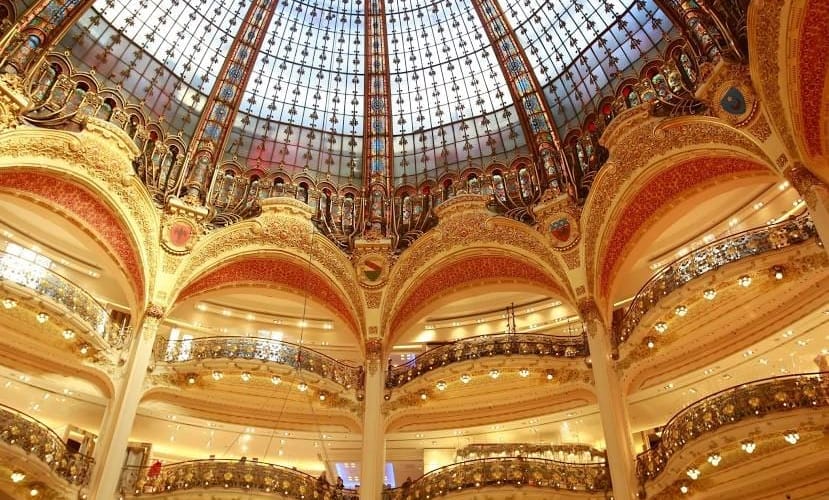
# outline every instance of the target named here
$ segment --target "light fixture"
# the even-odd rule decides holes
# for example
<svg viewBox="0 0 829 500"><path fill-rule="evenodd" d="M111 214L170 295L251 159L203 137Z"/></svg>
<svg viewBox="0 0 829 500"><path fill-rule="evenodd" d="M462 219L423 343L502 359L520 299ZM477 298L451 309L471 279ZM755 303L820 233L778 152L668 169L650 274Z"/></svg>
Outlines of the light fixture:
<svg viewBox="0 0 829 500"><path fill-rule="evenodd" d="M799 441L800 437L798 432L794 430L791 430L784 433L784 438L788 443L793 445L797 443Z"/></svg>
<svg viewBox="0 0 829 500"><path fill-rule="evenodd" d="M271 380L272 384L277 385L281 384L282 380L280 376L278 375L273 375L271 378Z"/></svg>
<svg viewBox="0 0 829 500"><path fill-rule="evenodd" d="M659 322L658 322L654 325L654 329L660 334L662 334L666 332L668 328L667 322L661 321Z"/></svg>
<svg viewBox="0 0 829 500"><path fill-rule="evenodd" d="M37 485L31 485L30 488L29 493L31 497L35 497L39 495L40 491L40 487Z"/></svg>
<svg viewBox="0 0 829 500"><path fill-rule="evenodd" d="M79 349L81 355L85 355L88 354L89 350L89 346L86 344L82 344Z"/></svg>
<svg viewBox="0 0 829 500"><path fill-rule="evenodd" d="M26 474L22 471L16 470L11 473L11 479L13 483L18 483L22 481L26 478Z"/></svg>
<svg viewBox="0 0 829 500"><path fill-rule="evenodd" d="M49 320L49 316L50 315L45 312L39 312L36 317L36 320L40 323L44 323L48 321Z"/></svg>
<svg viewBox="0 0 829 500"><path fill-rule="evenodd" d="M774 278L777 280L782 280L784 277L784 270L783 266L782 266L777 265L772 268Z"/></svg>
<svg viewBox="0 0 829 500"><path fill-rule="evenodd" d="M648 349L654 349L656 345L656 340L652 337L646 337L645 340L645 344Z"/></svg>
<svg viewBox="0 0 829 500"><path fill-rule="evenodd" d="M693 480L697 480L699 477L701 473L699 469L695 468L689 468L686 472L687 475Z"/></svg>
<svg viewBox="0 0 829 500"><path fill-rule="evenodd" d="M708 463L715 467L719 465L719 464L722 459L721 455L719 453L713 452L715 453L710 454L707 459Z"/></svg>
<svg viewBox="0 0 829 500"><path fill-rule="evenodd" d="M439 391L443 391L447 388L447 384L445 381L441 380L436 383L436 387Z"/></svg>
<svg viewBox="0 0 829 500"><path fill-rule="evenodd" d="M687 485L683 484L681 484L679 489L682 494L687 494L689 490L689 488Z"/></svg>
<svg viewBox="0 0 829 500"><path fill-rule="evenodd" d="M472 379L471 375L467 374L469 373L465 373L460 376L460 381L465 384L468 384Z"/></svg>
<svg viewBox="0 0 829 500"><path fill-rule="evenodd" d="M428 394L424 391L423 390L420 394L420 399L425 401L428 397Z"/></svg>
<svg viewBox="0 0 829 500"><path fill-rule="evenodd" d="M754 441L748 440L747 441L743 441L741 444L741 449L747 453L750 454L754 452L756 448L756 444Z"/></svg>
<svg viewBox="0 0 829 500"><path fill-rule="evenodd" d="M187 382L189 385L193 385L195 384L197 380L197 376L194 374L188 374L187 377Z"/></svg>
<svg viewBox="0 0 829 500"><path fill-rule="evenodd" d="M11 309L17 306L17 301L13 298L5 298L3 301L3 307L7 309Z"/></svg>
<svg viewBox="0 0 829 500"><path fill-rule="evenodd" d="M325 401L327 397L327 392L323 391L320 391L318 395L320 401Z"/></svg>
<svg viewBox="0 0 829 500"><path fill-rule="evenodd" d="M297 385L297 389L301 392L303 392L307 391L308 387L308 386L305 382L301 382Z"/></svg>
<svg viewBox="0 0 829 500"><path fill-rule="evenodd" d="M497 379L500 375L500 371L497 369L491 369L489 372L489 376L493 379Z"/></svg>
<svg viewBox="0 0 829 500"><path fill-rule="evenodd" d="M74 338L75 334L73 330L69 329L65 329L64 331L63 329L62 335L65 340L70 340Z"/></svg>
<svg viewBox="0 0 829 500"><path fill-rule="evenodd" d="M518 373L520 377L525 378L529 377L530 373L530 370L527 368L521 368Z"/></svg>
<svg viewBox="0 0 829 500"><path fill-rule="evenodd" d="M223 374L222 372L218 370L214 370L212 373L212 378L216 381L218 381L222 379L223 378Z"/></svg>
<svg viewBox="0 0 829 500"><path fill-rule="evenodd" d="M675 314L680 317L684 317L687 314L688 310L687 306L683 305L678 305L675 309Z"/></svg>
<svg viewBox="0 0 829 500"><path fill-rule="evenodd" d="M549 368L546 372L546 378L548 381L552 381L554 378L554 370L550 369Z"/></svg>
<svg viewBox="0 0 829 500"><path fill-rule="evenodd" d="M712 289L705 289L703 293L703 297L708 300L712 300L716 297L717 293L716 290Z"/></svg>
<svg viewBox="0 0 829 500"><path fill-rule="evenodd" d="M240 377L243 382L247 382L250 381L251 377L251 375L249 372L245 371L243 371L240 375Z"/></svg>
<svg viewBox="0 0 829 500"><path fill-rule="evenodd" d="M751 277L748 275L744 275L738 278L738 284L743 287L749 287L752 281Z"/></svg>

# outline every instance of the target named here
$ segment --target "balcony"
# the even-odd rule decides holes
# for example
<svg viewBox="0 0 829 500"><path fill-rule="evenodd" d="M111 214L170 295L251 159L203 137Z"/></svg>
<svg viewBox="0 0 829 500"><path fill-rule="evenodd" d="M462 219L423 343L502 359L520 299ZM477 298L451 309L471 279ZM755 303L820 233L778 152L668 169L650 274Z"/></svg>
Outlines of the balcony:
<svg viewBox="0 0 829 500"><path fill-rule="evenodd" d="M270 339L251 337L225 336L223 337L210 337L176 340L161 338L156 342L154 353L156 363L162 363L172 367L179 366L184 368L191 367L204 366L204 362L210 360L221 360L229 362L250 361L283 366L313 374L332 382L347 390L359 390L363 388L364 375L362 367L346 364L319 352L291 343Z"/></svg>
<svg viewBox="0 0 829 500"><path fill-rule="evenodd" d="M816 231L809 214L805 213L796 218L771 225L750 229L708 244L674 261L663 268L648 281L635 296L622 319L614 329L614 342L619 345L626 341L633 333L646 314L658 304L660 300L689 282L716 270L725 265L772 251L779 250L804 242L816 236Z"/></svg>
<svg viewBox="0 0 829 500"><path fill-rule="evenodd" d="M829 381L826 372L792 375L764 379L723 390L696 402L673 416L663 429L660 441L657 446L638 455L636 461L637 475L641 483L653 480L664 471L670 459L693 441L704 435L713 433L721 428L747 420L797 410L829 407Z"/></svg>
<svg viewBox="0 0 829 500"><path fill-rule="evenodd" d="M572 358L585 357L589 354L586 340L583 335L573 336L557 336L538 334L507 334L485 335L460 340L437 347L424 353L407 363L389 368L385 384L389 388L401 387L427 372L456 363L492 357L521 356L560 358Z"/></svg>
<svg viewBox="0 0 829 500"><path fill-rule="evenodd" d="M35 458L57 476L70 485L81 487L87 485L94 461L91 457L74 452L66 447L62 439L52 430L44 424L30 416L7 406L0 405L0 441L7 446L21 450L29 457Z"/></svg>
<svg viewBox="0 0 829 500"><path fill-rule="evenodd" d="M191 461L169 464L155 469L151 466L145 467L127 467L123 469L119 488L121 495L127 497L150 496L164 497L185 491L215 490L232 490L237 496L240 491L247 495L278 496L294 499L357 500L357 493L351 490L338 490L332 485L319 483L316 478L297 470L273 464L244 460L219 460L211 459Z"/></svg>
<svg viewBox="0 0 829 500"><path fill-rule="evenodd" d="M610 477L605 464L577 464L534 458L511 457L473 460L457 463L440 468L428 473L407 485L384 492L383 500L408 500L432 498L454 492L504 487L523 487L545 491L544 497L549 498L553 491L567 491L572 493L593 494L610 491Z"/></svg>
<svg viewBox="0 0 829 500"><path fill-rule="evenodd" d="M130 336L130 329L116 322L104 307L82 287L52 270L37 263L6 252L0 252L0 289L4 290L3 306L6 310L18 306L18 299L36 298L56 305L56 310L81 327L79 333L99 350L119 349L126 345Z"/></svg>

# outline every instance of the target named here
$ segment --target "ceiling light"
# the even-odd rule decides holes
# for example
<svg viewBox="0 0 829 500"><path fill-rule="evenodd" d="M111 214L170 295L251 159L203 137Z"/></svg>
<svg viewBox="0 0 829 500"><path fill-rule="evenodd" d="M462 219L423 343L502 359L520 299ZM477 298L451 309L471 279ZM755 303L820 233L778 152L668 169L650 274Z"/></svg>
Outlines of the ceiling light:
<svg viewBox="0 0 829 500"><path fill-rule="evenodd" d="M530 374L530 370L527 368L521 368L518 373L519 373L519 376L523 378L527 378Z"/></svg>
<svg viewBox="0 0 829 500"><path fill-rule="evenodd" d="M15 471L11 473L11 479L13 483L18 483L22 481L26 478L26 474L24 472L20 471Z"/></svg>
<svg viewBox="0 0 829 500"><path fill-rule="evenodd" d="M470 374L465 373L460 376L460 381L465 384L468 384L471 380L472 378Z"/></svg>
<svg viewBox="0 0 829 500"><path fill-rule="evenodd" d="M212 373L212 378L216 381L218 381L222 379L223 378L223 374L222 372L218 370L214 370Z"/></svg>
<svg viewBox="0 0 829 500"><path fill-rule="evenodd" d="M31 497L35 497L39 495L40 491L38 486L31 486L30 489L29 493Z"/></svg>
<svg viewBox="0 0 829 500"><path fill-rule="evenodd" d="M662 322L658 322L654 325L654 329L659 333L662 334L666 332L668 328L668 326L666 322L660 321Z"/></svg>
<svg viewBox="0 0 829 500"><path fill-rule="evenodd" d="M424 391L423 390L420 394L420 399L425 401L428 397L428 394Z"/></svg>
<svg viewBox="0 0 829 500"><path fill-rule="evenodd" d="M4 308L9 309L16 307L17 303L16 299L10 298L6 298L3 300L3 304Z"/></svg>
<svg viewBox="0 0 829 500"><path fill-rule="evenodd" d="M656 344L655 338L651 337L646 337L645 340L645 345L646 345L648 349L654 349Z"/></svg>
<svg viewBox="0 0 829 500"><path fill-rule="evenodd" d="M251 375L249 372L245 371L243 371L240 375L240 377L243 382L247 382L250 381L251 377Z"/></svg>
<svg viewBox="0 0 829 500"><path fill-rule="evenodd" d="M750 454L754 452L756 448L756 443L750 440L746 440L748 441L743 441L741 444L741 449L747 453Z"/></svg>
<svg viewBox="0 0 829 500"><path fill-rule="evenodd" d="M325 401L327 397L327 393L325 391L321 391L318 396L320 401Z"/></svg>
<svg viewBox="0 0 829 500"><path fill-rule="evenodd" d="M784 277L784 268L781 266L774 266L772 269L774 277L777 280L782 280Z"/></svg>
<svg viewBox="0 0 829 500"><path fill-rule="evenodd" d="M675 309L675 314L680 317L684 317L686 315L688 311L687 306L683 305L678 305Z"/></svg>
<svg viewBox="0 0 829 500"><path fill-rule="evenodd" d="M703 297L708 300L712 300L716 297L717 293L716 290L712 289L705 289L703 293Z"/></svg>
<svg viewBox="0 0 829 500"><path fill-rule="evenodd" d="M308 386L305 382L301 382L297 385L297 389L301 392L303 392L307 391L308 387Z"/></svg>
<svg viewBox="0 0 829 500"><path fill-rule="evenodd" d="M39 312L36 317L37 321L40 323L44 323L48 321L49 319L49 314L48 314L44 312Z"/></svg>
<svg viewBox="0 0 829 500"><path fill-rule="evenodd" d="M680 487L680 492L683 494L687 494L689 490L689 488L687 485L683 484Z"/></svg>
<svg viewBox="0 0 829 500"><path fill-rule="evenodd" d="M447 384L445 381L441 380L436 383L436 388L441 391L443 391L447 388Z"/></svg>
<svg viewBox="0 0 829 500"><path fill-rule="evenodd" d="M63 329L62 335L65 340L70 340L74 338L75 334L73 330L69 329L65 329L64 331Z"/></svg>
<svg viewBox="0 0 829 500"><path fill-rule="evenodd" d="M699 469L693 468L689 468L686 472L687 475L693 480L697 480L699 477L701 473Z"/></svg>
<svg viewBox="0 0 829 500"><path fill-rule="evenodd" d="M715 467L718 466L722 458L721 455L715 452L715 453L710 454L707 459L708 463Z"/></svg>
<svg viewBox="0 0 829 500"><path fill-rule="evenodd" d="M554 378L554 372L552 369L548 369L546 372L546 378L548 381L552 381Z"/></svg>
<svg viewBox="0 0 829 500"><path fill-rule="evenodd" d="M744 288L750 286L750 285L752 281L751 277L747 275L742 275L738 280L738 284Z"/></svg>
<svg viewBox="0 0 829 500"><path fill-rule="evenodd" d="M194 374L190 374L188 375L187 376L187 382L189 385L193 385L195 384L197 380L197 376Z"/></svg>
<svg viewBox="0 0 829 500"><path fill-rule="evenodd" d="M271 380L272 384L277 385L281 384L282 380L280 376L278 375L273 375L271 378Z"/></svg>
<svg viewBox="0 0 829 500"><path fill-rule="evenodd" d="M800 437L797 431L791 430L784 433L784 438L788 443L793 445L797 443L800 438Z"/></svg>
<svg viewBox="0 0 829 500"><path fill-rule="evenodd" d="M86 355L87 354L89 350L89 346L86 344L82 344L84 345L81 345L79 350L82 355Z"/></svg>
<svg viewBox="0 0 829 500"><path fill-rule="evenodd" d="M493 379L497 379L500 375L500 371L497 369L491 369L489 372L489 376Z"/></svg>

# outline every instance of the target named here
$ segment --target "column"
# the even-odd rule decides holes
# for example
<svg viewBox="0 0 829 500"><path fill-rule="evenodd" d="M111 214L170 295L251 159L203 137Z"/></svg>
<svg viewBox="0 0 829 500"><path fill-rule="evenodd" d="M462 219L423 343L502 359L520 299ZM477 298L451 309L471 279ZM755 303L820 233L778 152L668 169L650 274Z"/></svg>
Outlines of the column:
<svg viewBox="0 0 829 500"><path fill-rule="evenodd" d="M116 381L115 393L106 410L94 454L95 465L89 487L91 499L102 500L116 498L118 483L126 455L126 451L139 403L143 394L144 382L152 355L156 336L164 311L160 306L150 305L144 315L139 334L132 344L126 366L120 379Z"/></svg>
<svg viewBox="0 0 829 500"><path fill-rule="evenodd" d="M381 338L373 338L366 341L366 354L367 364L365 374L363 418L363 435L360 482L360 500L377 500L381 497L384 484L385 466L385 423L382 411L382 406L384 399L384 371L381 367L382 343Z"/></svg>
<svg viewBox="0 0 829 500"><path fill-rule="evenodd" d="M610 334L603 321L593 300L584 303L580 308L582 319L586 323L588 331L588 342L602 426L606 443L607 457L613 488L613 493L616 500L628 500L636 498L637 484L635 473L635 453L630 426L626 399L619 382L620 378L611 355L612 352Z"/></svg>
<svg viewBox="0 0 829 500"><path fill-rule="evenodd" d="M806 167L801 164L796 164L785 168L783 175L799 193L806 204L818 234L822 242L829 243L829 188L809 171Z"/></svg>

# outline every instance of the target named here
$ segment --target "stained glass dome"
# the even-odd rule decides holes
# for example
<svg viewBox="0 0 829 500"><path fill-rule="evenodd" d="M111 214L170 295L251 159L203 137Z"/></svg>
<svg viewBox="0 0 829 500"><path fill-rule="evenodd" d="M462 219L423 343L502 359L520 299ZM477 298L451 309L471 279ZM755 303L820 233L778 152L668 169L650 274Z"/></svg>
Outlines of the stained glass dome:
<svg viewBox="0 0 829 500"><path fill-rule="evenodd" d="M260 47L226 143L223 160L234 160L247 168L301 172L336 183L360 185L363 175L366 92L366 6L364 0L274 0L272 17ZM530 142L507 81L509 71L500 65L493 44L476 9L479 0L385 0L385 25L393 183L417 185L447 172L507 159L528 152ZM108 84L120 87L187 144L192 140L201 113L219 77L226 57L252 1L223 2L218 0L98 0L62 41L74 62ZM596 0L573 1L500 0L497 4L505 26L512 31L542 91L560 137L576 127L602 96L612 92L621 75L633 72L668 43L675 28L654 1Z"/></svg>

